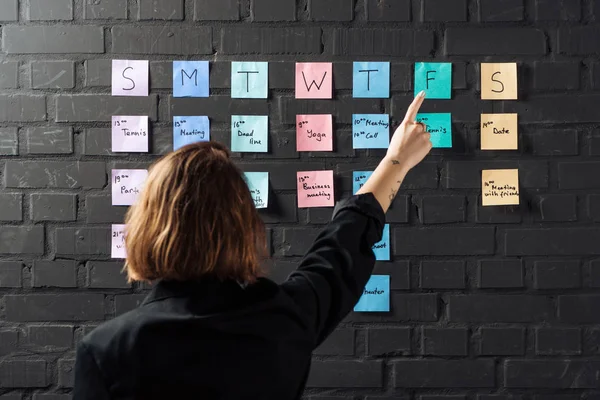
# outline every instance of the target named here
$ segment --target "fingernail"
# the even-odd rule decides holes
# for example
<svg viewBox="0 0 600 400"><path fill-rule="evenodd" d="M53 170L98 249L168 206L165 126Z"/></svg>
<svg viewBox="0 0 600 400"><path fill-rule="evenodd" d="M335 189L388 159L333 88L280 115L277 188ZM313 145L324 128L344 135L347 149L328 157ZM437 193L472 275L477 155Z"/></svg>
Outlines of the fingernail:
<svg viewBox="0 0 600 400"><path fill-rule="evenodd" d="M418 93L418 97L425 97L425 93L426 94L424 90L422 90L422 91Z"/></svg>

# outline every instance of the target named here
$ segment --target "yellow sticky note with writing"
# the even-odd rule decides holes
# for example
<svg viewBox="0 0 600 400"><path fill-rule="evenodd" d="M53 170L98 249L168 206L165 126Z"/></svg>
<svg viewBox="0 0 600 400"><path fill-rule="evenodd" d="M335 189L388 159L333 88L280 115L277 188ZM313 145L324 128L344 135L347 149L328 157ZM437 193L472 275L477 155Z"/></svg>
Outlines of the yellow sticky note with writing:
<svg viewBox="0 0 600 400"><path fill-rule="evenodd" d="M518 149L518 114L481 114L481 124L480 128L481 134L481 150L514 150Z"/></svg>
<svg viewBox="0 0 600 400"><path fill-rule="evenodd" d="M482 170L482 206L508 205L519 205L519 186L518 169L499 169L495 170Z"/></svg>
<svg viewBox="0 0 600 400"><path fill-rule="evenodd" d="M481 99L488 100L516 100L518 97L517 69L517 63L481 63Z"/></svg>

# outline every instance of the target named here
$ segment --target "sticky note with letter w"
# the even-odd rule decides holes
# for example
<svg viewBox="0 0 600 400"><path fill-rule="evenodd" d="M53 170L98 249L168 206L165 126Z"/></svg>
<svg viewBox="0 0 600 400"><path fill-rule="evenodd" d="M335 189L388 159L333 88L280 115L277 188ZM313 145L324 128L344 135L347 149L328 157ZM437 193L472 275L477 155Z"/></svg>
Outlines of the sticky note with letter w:
<svg viewBox="0 0 600 400"><path fill-rule="evenodd" d="M363 290L362 295L354 308L355 312L390 312L390 275L372 275Z"/></svg>
<svg viewBox="0 0 600 400"><path fill-rule="evenodd" d="M481 99L488 100L514 100L518 99L517 63L481 63Z"/></svg>
<svg viewBox="0 0 600 400"><path fill-rule="evenodd" d="M331 99L333 94L332 73L332 63L296 63L295 91L297 99Z"/></svg>

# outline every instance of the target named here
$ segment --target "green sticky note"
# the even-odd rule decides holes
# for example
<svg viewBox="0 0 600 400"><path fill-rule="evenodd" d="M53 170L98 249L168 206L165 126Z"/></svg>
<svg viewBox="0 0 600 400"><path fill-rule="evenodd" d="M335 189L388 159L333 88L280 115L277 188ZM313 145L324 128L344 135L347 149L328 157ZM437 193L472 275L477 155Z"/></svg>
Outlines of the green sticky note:
<svg viewBox="0 0 600 400"><path fill-rule="evenodd" d="M415 121L425 124L427 130L431 135L431 141L433 145L433 148L452 148L452 134L451 113L418 113Z"/></svg>
<svg viewBox="0 0 600 400"><path fill-rule="evenodd" d="M268 62L232 62L231 67L231 98L267 98L268 94Z"/></svg>
<svg viewBox="0 0 600 400"><path fill-rule="evenodd" d="M452 63L415 63L415 96L420 92L424 90L426 94L426 99L451 99L452 79Z"/></svg>
<svg viewBox="0 0 600 400"><path fill-rule="evenodd" d="M248 116L232 115L231 120L231 150L235 152L268 152L268 116Z"/></svg>

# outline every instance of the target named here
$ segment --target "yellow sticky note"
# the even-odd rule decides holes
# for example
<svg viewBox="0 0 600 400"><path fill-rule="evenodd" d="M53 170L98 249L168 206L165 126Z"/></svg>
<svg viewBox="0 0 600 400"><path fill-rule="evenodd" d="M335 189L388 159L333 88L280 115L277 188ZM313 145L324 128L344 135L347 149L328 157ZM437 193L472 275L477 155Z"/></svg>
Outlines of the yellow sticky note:
<svg viewBox="0 0 600 400"><path fill-rule="evenodd" d="M517 70L517 63L481 63L481 98L485 100L516 100L518 97Z"/></svg>
<svg viewBox="0 0 600 400"><path fill-rule="evenodd" d="M519 188L518 169L500 169L496 170L482 170L482 206L507 205L519 205Z"/></svg>
<svg viewBox="0 0 600 400"><path fill-rule="evenodd" d="M518 149L518 114L481 114L481 124L480 128L481 134L481 150L514 150Z"/></svg>

